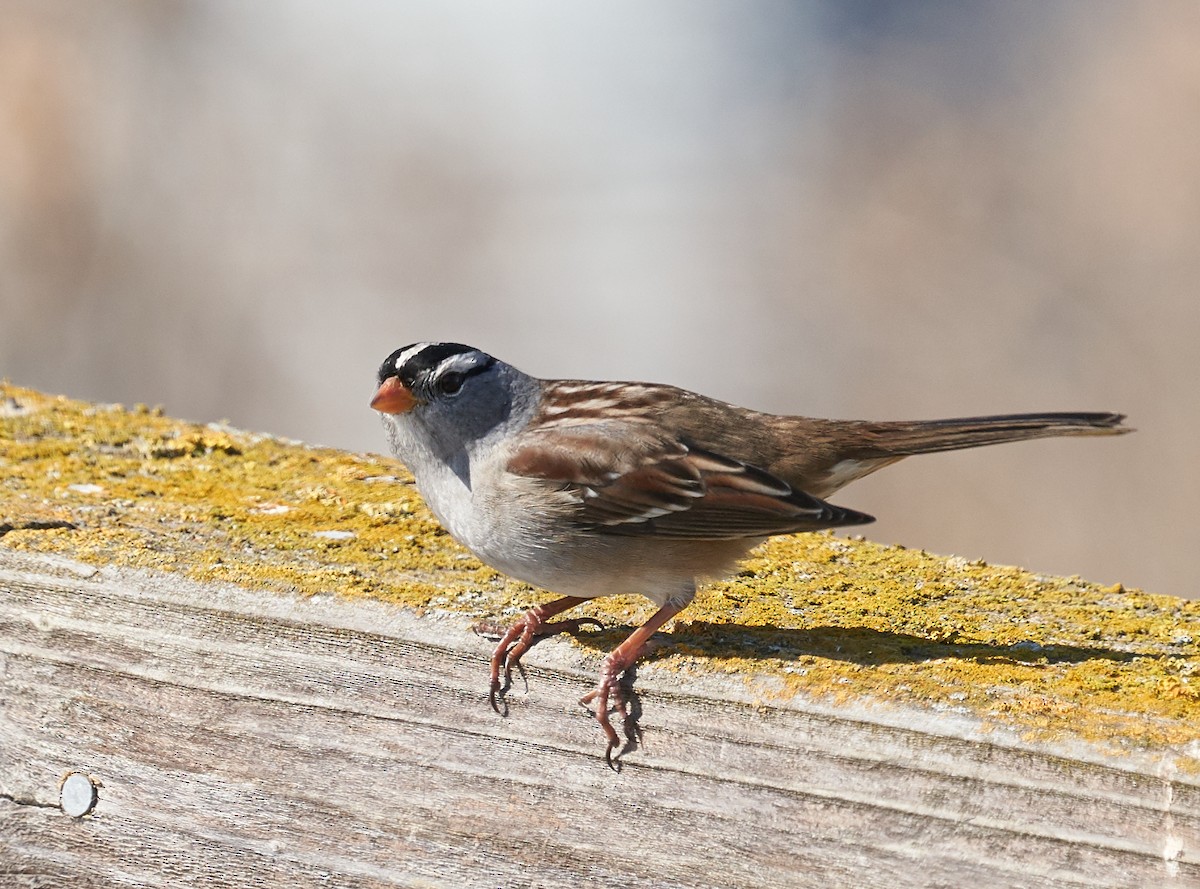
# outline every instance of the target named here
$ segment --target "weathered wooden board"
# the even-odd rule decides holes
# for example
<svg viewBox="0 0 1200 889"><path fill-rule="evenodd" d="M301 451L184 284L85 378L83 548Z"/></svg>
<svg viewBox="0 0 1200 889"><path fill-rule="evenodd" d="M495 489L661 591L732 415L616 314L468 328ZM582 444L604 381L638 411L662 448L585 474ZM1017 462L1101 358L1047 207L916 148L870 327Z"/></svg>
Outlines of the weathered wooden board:
<svg viewBox="0 0 1200 889"><path fill-rule="evenodd" d="M192 583L169 575L113 571L0 550L0 886L410 886L901 887L1200 886L1200 781L1132 760L1108 761L1083 749L1051 750L984 733L965 719L931 712L834 710L796 700L765 707L737 677L689 677L645 667L638 678L644 742L618 775L605 767L596 725L576 703L596 666L565 641L547 640L528 656L530 692L512 697L509 719L489 710L483 681L488 645L456 614L416 616L381 603L295 598ZM58 810L58 780L73 769L103 782L93 814L74 820Z"/></svg>

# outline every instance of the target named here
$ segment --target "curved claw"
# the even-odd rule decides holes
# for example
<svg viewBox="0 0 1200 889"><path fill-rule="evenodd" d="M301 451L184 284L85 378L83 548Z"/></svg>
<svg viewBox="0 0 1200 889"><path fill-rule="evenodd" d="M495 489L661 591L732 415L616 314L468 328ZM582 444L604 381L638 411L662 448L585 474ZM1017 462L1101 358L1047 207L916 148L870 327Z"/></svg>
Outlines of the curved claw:
<svg viewBox="0 0 1200 889"><path fill-rule="evenodd" d="M505 717L509 714L506 700L502 709L499 702L504 700L504 693L507 687L502 687L498 679L494 679L491 683L489 694L489 699L492 709L499 715Z"/></svg>
<svg viewBox="0 0 1200 889"><path fill-rule="evenodd" d="M620 756L624 749L634 749L640 736L636 715L632 716L620 680L625 671L637 662L651 636L690 602L693 590L688 590L686 595L670 600L605 658L597 686L579 701L585 707L595 702L594 714L606 737L605 762L613 771L620 771ZM530 610L504 633L492 656L489 700L493 709L502 716L507 716L507 705L500 707L512 682L512 669L517 668L525 675L519 661L537 637L564 632L576 632L584 625L603 626L598 620L589 617L546 623L546 619L584 602L583 598L565 597ZM621 717L629 746L623 749L620 737L612 724L610 709L614 709ZM504 682L499 678L502 667L504 671Z"/></svg>
<svg viewBox="0 0 1200 889"><path fill-rule="evenodd" d="M509 628L502 637L493 653L490 665L490 693L489 698L494 711L501 715L507 715L507 707L502 711L498 703L498 698L502 698L504 693L511 685L511 664L509 656L509 648L523 633L528 632L529 620L528 616ZM503 685L500 680L500 672L501 666L505 666L505 679Z"/></svg>
<svg viewBox="0 0 1200 889"><path fill-rule="evenodd" d="M501 707L505 694L512 685L512 672L515 667L524 679L525 673L519 659L532 647L538 637L565 632L576 633L583 625L593 625L602 629L602 624L594 618L585 618L547 623L545 619L577 605L586 600L572 597L566 597L550 603L530 609L524 616L505 631L493 652L490 665L490 681L489 700L493 710L501 716L507 716L508 709L506 703ZM502 667L504 672L503 683L500 677Z"/></svg>
<svg viewBox="0 0 1200 889"><path fill-rule="evenodd" d="M611 700L624 725L628 729L629 714L624 694L620 686L620 677L627 666L614 653L605 658L596 688L581 698L579 703L586 707L594 701L595 705L594 714L606 737L607 743L605 758L606 764L615 771L620 771L619 761L614 761L613 752L621 747L620 737L612 724L609 714Z"/></svg>
<svg viewBox="0 0 1200 889"><path fill-rule="evenodd" d="M625 694L620 684L621 676L638 661L652 635L685 607L690 599L690 595L684 598L668 602L604 659L597 686L579 701L584 707L595 701L595 716L605 734L607 742L605 761L615 772L620 770L620 755L626 750L635 749L640 734L637 716L631 716ZM621 741L609 717L610 699L621 717L628 744L614 757L614 751L621 747Z"/></svg>

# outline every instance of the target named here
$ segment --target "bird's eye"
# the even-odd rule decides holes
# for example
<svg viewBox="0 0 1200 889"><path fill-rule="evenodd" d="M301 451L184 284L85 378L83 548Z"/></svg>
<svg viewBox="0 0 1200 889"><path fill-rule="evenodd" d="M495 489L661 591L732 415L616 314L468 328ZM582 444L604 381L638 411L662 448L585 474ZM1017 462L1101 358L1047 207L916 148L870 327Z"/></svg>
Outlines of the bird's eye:
<svg viewBox="0 0 1200 889"><path fill-rule="evenodd" d="M463 374L458 372L447 372L440 377L437 382L437 388L439 393L446 396L453 396L458 394L461 390L465 378Z"/></svg>

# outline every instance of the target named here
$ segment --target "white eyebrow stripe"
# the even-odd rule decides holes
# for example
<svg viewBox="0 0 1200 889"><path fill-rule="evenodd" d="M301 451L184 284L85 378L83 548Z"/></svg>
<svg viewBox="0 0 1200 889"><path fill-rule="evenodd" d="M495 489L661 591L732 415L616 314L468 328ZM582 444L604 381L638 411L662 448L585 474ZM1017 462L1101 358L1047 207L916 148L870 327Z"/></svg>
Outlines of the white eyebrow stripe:
<svg viewBox="0 0 1200 889"><path fill-rule="evenodd" d="M427 342L423 342L412 346L400 354L396 359L394 363L395 369L398 371L409 361L420 353L434 344Z"/></svg>

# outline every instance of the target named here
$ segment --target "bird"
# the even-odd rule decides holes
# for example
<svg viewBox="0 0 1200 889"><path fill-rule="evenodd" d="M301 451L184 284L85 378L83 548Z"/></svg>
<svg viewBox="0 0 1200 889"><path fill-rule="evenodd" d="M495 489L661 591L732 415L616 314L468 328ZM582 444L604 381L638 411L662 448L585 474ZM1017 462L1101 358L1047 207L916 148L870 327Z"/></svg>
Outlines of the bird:
<svg viewBox="0 0 1200 889"><path fill-rule="evenodd" d="M826 498L847 484L909 456L1055 436L1112 435L1131 431L1122 413L1064 412L995 415L925 421L855 421L766 414L665 384L536 378L472 346L450 342L418 342L395 350L381 363L371 407L380 413L391 451L411 471L420 494L447 532L482 561L502 573L561 597L530 609L502 635L490 659L490 703L496 713L522 657L540 636L577 631L594 619L550 620L594 597L641 593L659 609L604 658L596 685L580 701L591 708L606 738L605 760L611 768L621 742L609 713L617 712L632 743L621 676L640 659L651 636L689 605L700 582L725 576L750 549L770 536L863 525L875 519L866 513L828 503Z"/></svg>

